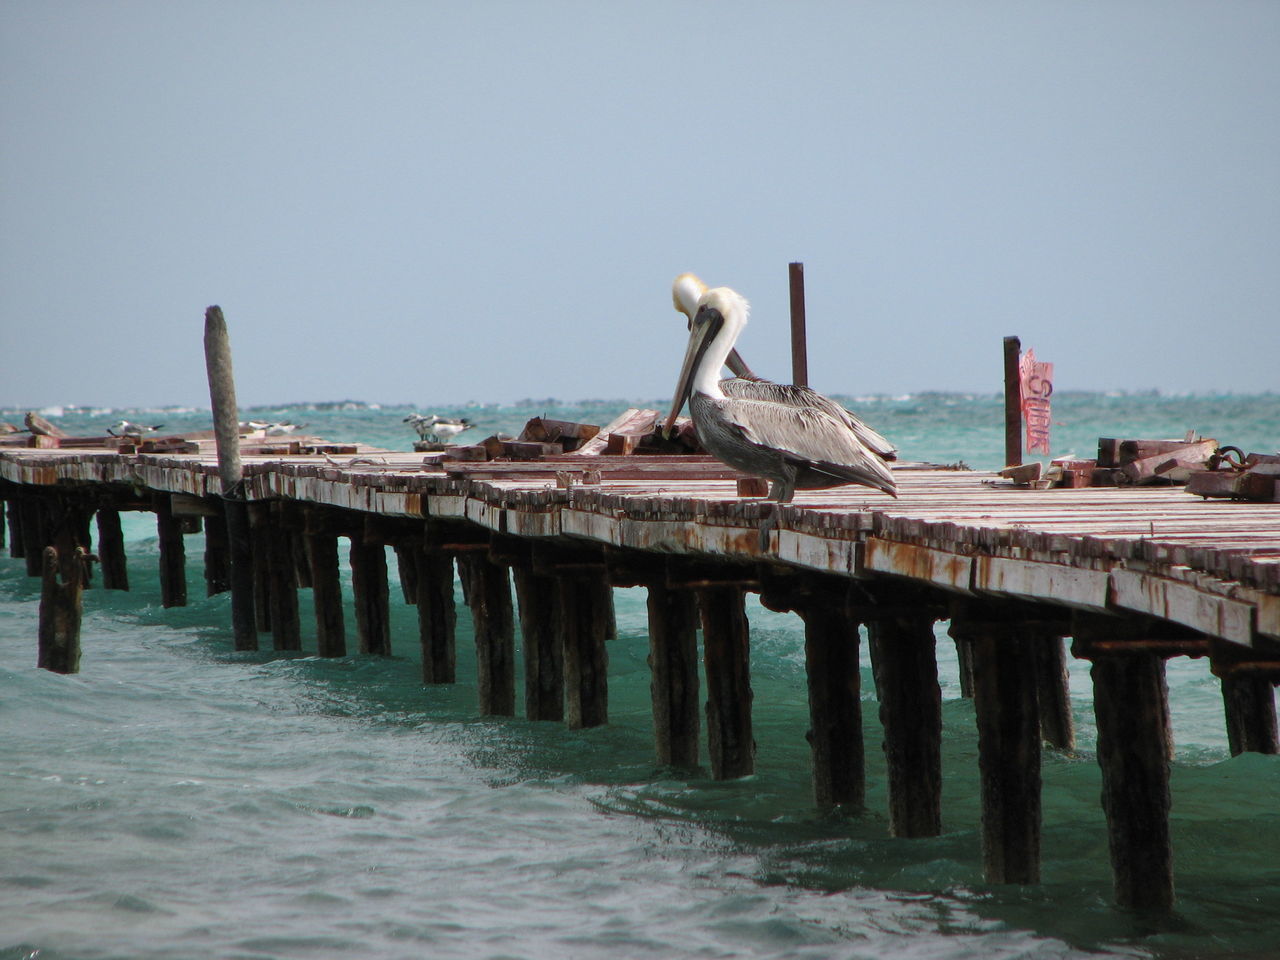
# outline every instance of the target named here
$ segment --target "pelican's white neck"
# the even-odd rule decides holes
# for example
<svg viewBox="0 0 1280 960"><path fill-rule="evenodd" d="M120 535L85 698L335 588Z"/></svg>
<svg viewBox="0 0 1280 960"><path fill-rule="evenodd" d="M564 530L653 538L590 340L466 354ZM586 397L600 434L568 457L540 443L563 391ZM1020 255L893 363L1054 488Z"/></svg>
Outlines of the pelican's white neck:
<svg viewBox="0 0 1280 960"><path fill-rule="evenodd" d="M705 292L698 300L699 314L704 309L717 311L722 318L722 325L706 349L693 379L692 390L722 400L725 395L720 386L720 372L749 318L749 305L745 298L730 288L718 287Z"/></svg>

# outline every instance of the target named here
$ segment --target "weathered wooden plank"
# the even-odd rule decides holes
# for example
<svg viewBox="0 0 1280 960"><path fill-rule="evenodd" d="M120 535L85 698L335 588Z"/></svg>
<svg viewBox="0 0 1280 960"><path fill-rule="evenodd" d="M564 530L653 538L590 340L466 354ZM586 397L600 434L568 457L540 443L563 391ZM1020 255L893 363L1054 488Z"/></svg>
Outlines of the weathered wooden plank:
<svg viewBox="0 0 1280 960"><path fill-rule="evenodd" d="M973 588L978 592L1008 596L1035 601L1044 601L1089 609L1106 610L1109 582L1107 572L1068 566L1061 564L979 555L974 560Z"/></svg>
<svg viewBox="0 0 1280 960"><path fill-rule="evenodd" d="M1116 569L1111 572L1112 602L1116 607L1139 612L1185 625L1202 632L1248 646L1253 644L1253 607L1249 604L1208 593L1191 584L1132 570Z"/></svg>
<svg viewBox="0 0 1280 960"><path fill-rule="evenodd" d="M973 585L973 557L906 543L892 541L872 536L866 543L861 572L889 574L906 577L959 593L970 593Z"/></svg>

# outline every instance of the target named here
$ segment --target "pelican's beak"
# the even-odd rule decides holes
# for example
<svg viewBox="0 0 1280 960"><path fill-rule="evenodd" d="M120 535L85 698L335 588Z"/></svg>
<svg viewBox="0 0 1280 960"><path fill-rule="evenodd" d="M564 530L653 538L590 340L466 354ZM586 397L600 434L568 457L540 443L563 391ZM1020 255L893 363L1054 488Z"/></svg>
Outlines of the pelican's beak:
<svg viewBox="0 0 1280 960"><path fill-rule="evenodd" d="M734 375L738 377L750 380L760 380L740 356L735 348L731 350L726 360L726 364Z"/></svg>
<svg viewBox="0 0 1280 960"><path fill-rule="evenodd" d="M674 423L691 393L693 378L708 347L721 327L723 322L718 311L704 307L699 310L691 325L691 334L673 399L673 405L663 429L663 436L669 439Z"/></svg>

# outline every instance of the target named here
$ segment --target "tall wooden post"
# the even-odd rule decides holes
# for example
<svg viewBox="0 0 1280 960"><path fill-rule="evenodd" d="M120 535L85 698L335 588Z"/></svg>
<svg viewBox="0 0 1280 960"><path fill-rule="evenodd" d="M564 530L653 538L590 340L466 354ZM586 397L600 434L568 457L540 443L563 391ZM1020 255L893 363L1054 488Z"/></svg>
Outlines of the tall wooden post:
<svg viewBox="0 0 1280 960"><path fill-rule="evenodd" d="M709 758L714 778L720 780L743 777L754 773L755 745L752 724L753 692L750 683L749 656L749 625L744 605L745 591L738 586L710 586L699 591L702 620L705 668L708 697L706 707Z"/></svg>
<svg viewBox="0 0 1280 960"><path fill-rule="evenodd" d="M608 721L607 640L614 631L611 587L602 569L598 575L562 575L558 577L559 607L557 620L562 636L566 701L566 722L570 728L578 729L603 725Z"/></svg>
<svg viewBox="0 0 1280 960"><path fill-rule="evenodd" d="M789 278L793 384L800 386L808 386L806 312L803 262L791 262L789 266Z"/></svg>
<svg viewBox="0 0 1280 960"><path fill-rule="evenodd" d="M528 562L513 565L513 576L524 655L526 716L532 720L563 721L565 716L565 678L563 628L559 620L559 588L555 578L538 573Z"/></svg>
<svg viewBox="0 0 1280 960"><path fill-rule="evenodd" d="M1280 752L1274 685L1280 680L1280 671L1274 661L1264 664L1245 659L1232 644L1216 644L1212 657L1212 671L1220 678L1229 746L1232 757L1244 752L1275 754Z"/></svg>
<svg viewBox="0 0 1280 960"><path fill-rule="evenodd" d="M464 568L463 580L469 584L467 596L473 622L477 657L477 681L480 714L488 716L515 716L514 645L514 619L509 575L506 567L491 562L486 554L473 552L458 558L459 565Z"/></svg>
<svg viewBox="0 0 1280 960"><path fill-rule="evenodd" d="M649 584L647 602L650 645L651 689L657 759L660 764L689 769L696 767L699 759L700 714L697 635L698 611L696 598L691 591L671 588L659 583Z"/></svg>
<svg viewBox="0 0 1280 960"><path fill-rule="evenodd" d="M157 494L152 497L156 514L160 556L160 580L162 605L167 608L187 605L187 589L185 569L185 549L181 524L173 513L170 497L166 494Z"/></svg>
<svg viewBox="0 0 1280 960"><path fill-rule="evenodd" d="M370 539L368 534L355 533L351 538L349 558L352 574L352 584L359 652L365 654L386 655L390 653L389 599L389 586L385 547L380 540Z"/></svg>
<svg viewBox="0 0 1280 960"><path fill-rule="evenodd" d="M897 601L892 605L859 607L858 618L867 623L878 694L887 765L891 834L896 837L921 837L941 834L941 692L938 682L935 638L932 626L939 614L924 601L910 606Z"/></svg>
<svg viewBox="0 0 1280 960"><path fill-rule="evenodd" d="M60 561L57 549L49 545L42 550L42 591L39 614L37 666L55 672L67 674L78 672L81 653L80 640L82 597L84 578L82 568L86 561L83 549L77 547L70 564Z"/></svg>
<svg viewBox="0 0 1280 960"><path fill-rule="evenodd" d="M1020 339L1015 336L1006 336L1003 341L1004 401L1005 439L1005 466L1015 466L1022 464L1022 433L1021 380L1019 367L1020 351Z"/></svg>
<svg viewBox="0 0 1280 960"><path fill-rule="evenodd" d="M231 608L235 650L254 650L258 648L254 611L252 551L239 447L239 424L228 330L221 309L217 305L208 307L205 317L204 344L214 426L224 513L226 519L230 558Z"/></svg>
<svg viewBox="0 0 1280 960"><path fill-rule="evenodd" d="M1167 690L1164 660L1156 653L1138 649L1133 652L1115 651L1115 642L1124 639L1126 628L1136 633L1137 629L1118 619L1077 616L1073 626L1075 654L1093 660L1094 705L1097 724L1097 751L1103 779L1103 807L1106 815L1116 901L1122 907L1161 912L1169 910L1174 902L1173 856L1169 822L1171 804ZM1111 650L1096 652L1094 641L1111 641Z"/></svg>

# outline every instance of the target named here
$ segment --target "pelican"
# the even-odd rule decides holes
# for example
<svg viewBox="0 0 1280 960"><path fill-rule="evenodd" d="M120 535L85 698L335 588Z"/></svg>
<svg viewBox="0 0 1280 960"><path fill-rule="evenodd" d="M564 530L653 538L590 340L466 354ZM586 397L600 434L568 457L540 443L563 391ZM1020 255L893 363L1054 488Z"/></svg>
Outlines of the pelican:
<svg viewBox="0 0 1280 960"><path fill-rule="evenodd" d="M462 432L475 426L468 418L452 419L443 418L436 415L425 416L416 412L403 418L403 422L410 423L423 441L433 438L439 441L443 441L456 436Z"/></svg>
<svg viewBox="0 0 1280 960"><path fill-rule="evenodd" d="M111 436L126 437L140 437L144 434L156 431L162 428L165 424L155 425L142 425L123 419L116 422L106 429Z"/></svg>
<svg viewBox="0 0 1280 960"><path fill-rule="evenodd" d="M720 380L720 387L727 396L778 403L798 408L818 408L846 425L863 444L883 460L890 461L897 458L897 448L881 435L839 404L806 386L775 383L756 376L734 348L729 351L726 364L736 376ZM673 281L672 298L676 310L685 315L691 326L698 307L699 298L708 291L701 278L691 273L683 273Z"/></svg>
<svg viewBox="0 0 1280 960"><path fill-rule="evenodd" d="M790 502L796 489L817 489L848 484L864 484L896 497L896 484L884 460L862 440L849 423L819 407L728 394L718 376L748 318L749 304L741 295L726 286L708 290L699 297L688 346L665 429L669 432L687 400L700 443L716 458L733 467L771 480L769 498L780 503ZM766 541L769 524L762 532L762 546Z"/></svg>

